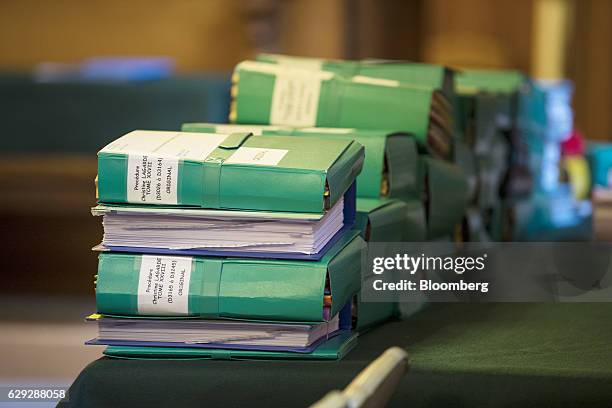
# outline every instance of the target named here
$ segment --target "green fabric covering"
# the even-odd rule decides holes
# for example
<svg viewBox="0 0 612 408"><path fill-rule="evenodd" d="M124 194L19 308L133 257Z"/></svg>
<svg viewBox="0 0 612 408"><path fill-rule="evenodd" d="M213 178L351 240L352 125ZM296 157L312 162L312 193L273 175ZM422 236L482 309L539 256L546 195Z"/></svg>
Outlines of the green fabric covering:
<svg viewBox="0 0 612 408"><path fill-rule="evenodd" d="M405 321L394 321L360 336L357 347L341 361L325 362L283 361L133 361L102 358L86 367L69 390L70 401L59 405L98 407L121 406L145 407L156 406L308 406L333 389L342 389L369 363L390 346L398 345L406 348L411 355L412 368L399 385L389 407L471 407L608 406L612 398L612 327L609 323L612 315L612 304L586 304L433 304L423 312Z"/></svg>

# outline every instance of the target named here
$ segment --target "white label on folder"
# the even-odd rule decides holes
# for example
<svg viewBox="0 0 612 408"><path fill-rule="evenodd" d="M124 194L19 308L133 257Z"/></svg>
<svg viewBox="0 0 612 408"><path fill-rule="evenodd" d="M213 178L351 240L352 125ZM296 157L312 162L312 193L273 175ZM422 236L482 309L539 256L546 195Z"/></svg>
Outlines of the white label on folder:
<svg viewBox="0 0 612 408"><path fill-rule="evenodd" d="M141 261L137 296L138 308L138 313L142 315L189 315L188 303L190 279L193 258L189 257L169 256L141 255Z"/></svg>
<svg viewBox="0 0 612 408"><path fill-rule="evenodd" d="M127 178L127 201L131 203L154 204L178 204L177 192L179 165L179 160L176 158L168 158L143 155L128 155Z"/></svg>
<svg viewBox="0 0 612 408"><path fill-rule="evenodd" d="M278 71L275 82L272 98L270 117L270 124L275 125L283 125L299 127L309 127L316 126L316 121L321 87L322 77L318 75L311 75L310 71L296 70Z"/></svg>
<svg viewBox="0 0 612 408"><path fill-rule="evenodd" d="M127 154L128 158L126 179L127 202L142 204L178 204L177 196L180 160L189 160L204 161L228 136L223 134L210 134L183 132L146 131L134 131L127 134L106 146L100 153L110 153Z"/></svg>
<svg viewBox="0 0 612 408"><path fill-rule="evenodd" d="M159 131L146 131L138 130L129 133L114 141L102 149L100 153L116 153L132 155L145 155L161 157L172 157L185 160L203 160L228 137L224 134L185 132Z"/></svg>
<svg viewBox="0 0 612 408"><path fill-rule="evenodd" d="M270 166L276 166L288 152L288 150L282 149L262 148L244 147L240 147L234 154L225 161L225 163L261 165Z"/></svg>

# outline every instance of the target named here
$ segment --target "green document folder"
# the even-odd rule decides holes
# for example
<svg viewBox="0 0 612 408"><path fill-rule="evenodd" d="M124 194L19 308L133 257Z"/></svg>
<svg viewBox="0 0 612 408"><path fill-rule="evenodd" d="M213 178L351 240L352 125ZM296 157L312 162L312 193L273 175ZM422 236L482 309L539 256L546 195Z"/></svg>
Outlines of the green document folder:
<svg viewBox="0 0 612 408"><path fill-rule="evenodd" d="M416 142L410 134L402 132L395 132L388 130L337 128L294 128L282 126L252 125L234 125L207 123L184 123L180 129L184 132L229 133L249 132L258 135L287 135L305 137L316 137L349 141L353 140L365 147L365 158L362 170L357 179L357 197L377 198L382 197L396 198L404 200L422 197L423 185L423 166Z"/></svg>
<svg viewBox="0 0 612 408"><path fill-rule="evenodd" d="M435 88L444 90L449 96L453 91L453 81L454 71L441 65L392 60L378 60L374 59L358 60L333 60L270 54L260 54L256 57L258 61L315 70L329 71L344 77L363 76L395 80L405 84Z"/></svg>
<svg viewBox="0 0 612 408"><path fill-rule="evenodd" d="M516 93L524 83L526 79L524 75L519 71L513 70L489 70L469 69L458 72L455 76L455 89L458 94L472 94L480 92L495 93Z"/></svg>
<svg viewBox="0 0 612 408"><path fill-rule="evenodd" d="M295 127L333 127L375 129L390 129L414 134L417 141L438 156L449 157L452 149L452 108L441 91L426 87L408 86L393 80L360 76L347 78L325 71L313 71L260 62L246 61L236 65L233 77L233 100L230 112L230 121L234 123L283 125Z"/></svg>
<svg viewBox="0 0 612 408"><path fill-rule="evenodd" d="M398 200L357 198L357 212L355 225L361 232L361 236L368 242L401 242L412 241L419 242L426 240L426 232L427 228L425 214L425 210L422 203L417 200L402 201Z"/></svg>
<svg viewBox="0 0 612 408"><path fill-rule="evenodd" d="M246 319L276 321L315 322L325 321L337 314L360 289L361 259L365 244L355 231L343 235L319 261L298 261L263 259L194 257L107 253L100 253L96 291L97 311L102 314L124 316L173 316ZM324 297L327 293L332 297L329 313L324 314Z"/></svg>
<svg viewBox="0 0 612 408"><path fill-rule="evenodd" d="M361 231L361 235L368 243L373 242L381 243L392 242L403 242L415 237L417 242L425 239L426 227L424 209L421 202L414 200L408 201L358 198L357 204L356 227ZM363 302L361 291L357 299L357 329L363 332L399 314L397 301L393 302ZM379 278L373 275L362 272L362 285L372 285L372 281Z"/></svg>
<svg viewBox="0 0 612 408"><path fill-rule="evenodd" d="M277 351L240 350L172 347L142 347L110 346L105 349L104 354L111 357L130 359L171 359L182 360L189 359L234 360L338 360L344 357L357 343L357 333L345 331L321 343L310 353L304 353Z"/></svg>
<svg viewBox="0 0 612 408"><path fill-rule="evenodd" d="M99 201L105 203L127 203L153 205L190 206L206 208L306 212L322 212L332 207L351 185L361 170L364 158L364 148L357 143L350 140L261 136L255 137L248 133L237 133L229 135L179 132L134 131L111 143L98 153L98 187Z"/></svg>
<svg viewBox="0 0 612 408"><path fill-rule="evenodd" d="M461 222L468 204L469 194L469 189L467 180L464 173L459 166L444 161L431 158L425 158L426 178L426 202L428 226L428 239L434 239L454 234L456 228Z"/></svg>

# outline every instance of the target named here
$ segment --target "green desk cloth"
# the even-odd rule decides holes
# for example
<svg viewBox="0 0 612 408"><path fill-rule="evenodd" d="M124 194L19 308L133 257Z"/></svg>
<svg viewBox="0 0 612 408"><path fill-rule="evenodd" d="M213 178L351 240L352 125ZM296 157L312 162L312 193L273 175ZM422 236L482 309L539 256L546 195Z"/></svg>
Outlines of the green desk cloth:
<svg viewBox="0 0 612 408"><path fill-rule="evenodd" d="M69 389L69 401L59 404L64 407L77 406L99 407L122 406L142 407L165 406L233 407L238 406L308 406L333 389L342 389L369 363L390 346L398 345L406 348L411 356L412 368L400 384L389 405L393 407L482 406L508 407L543 406L609 406L612 399L612 323L612 304L432 304L424 311L404 321L392 321L360 337L357 347L341 361L325 362L290 361L217 361L197 360L187 361L155 360L141 361L101 358L87 366Z"/></svg>

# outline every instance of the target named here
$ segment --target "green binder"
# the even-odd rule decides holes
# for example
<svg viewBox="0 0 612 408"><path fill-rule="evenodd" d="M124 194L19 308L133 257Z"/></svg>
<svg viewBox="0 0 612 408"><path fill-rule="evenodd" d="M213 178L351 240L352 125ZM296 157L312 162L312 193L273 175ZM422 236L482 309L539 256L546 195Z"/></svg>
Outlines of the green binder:
<svg viewBox="0 0 612 408"><path fill-rule="evenodd" d="M271 135L288 135L306 137L317 137L349 141L353 140L365 147L365 158L362 170L357 179L357 196L373 198L385 197L402 199L421 198L423 187L423 173L422 164L414 138L408 133L385 130L338 128L298 128L258 125L235 125L204 123L187 123L182 125L182 132L206 132L221 133L250 132L254 134Z"/></svg>
<svg viewBox="0 0 612 408"><path fill-rule="evenodd" d="M468 203L469 194L468 183L463 171L457 165L432 158L425 158L426 178L426 202L428 226L428 239L432 239L452 235L461 221Z"/></svg>
<svg viewBox="0 0 612 408"><path fill-rule="evenodd" d="M356 332L349 332L345 331L323 342L310 353L271 351L243 350L166 347L139 347L111 346L104 349L104 354L110 357L130 359L161 359L192 360L197 359L226 360L338 360L342 358L356 345L358 336Z"/></svg>
<svg viewBox="0 0 612 408"><path fill-rule="evenodd" d="M368 242L376 242L383 243L387 242L424 241L426 237L426 224L424 207L420 201L414 200L407 201L357 198L357 206L356 227L360 229L362 237ZM398 302L363 302L360 293L357 300L357 329L363 332L399 314ZM370 287L377 276L366 276L362 282L362 288L365 284Z"/></svg>
<svg viewBox="0 0 612 408"><path fill-rule="evenodd" d="M247 319L277 321L293 321L316 322L325 321L336 314L350 301L360 288L361 257L365 244L355 231L343 235L319 261L296 261L265 259L194 257L107 253L100 253L96 292L97 309L100 314L126 316L173 316ZM331 307L327 314L324 309L324 297L327 293L331 296Z"/></svg>
<svg viewBox="0 0 612 408"><path fill-rule="evenodd" d="M260 54L255 58L259 61L307 69L329 71L344 77L365 76L394 80L407 84L442 89L449 96L453 91L453 71L442 65L420 63L405 61L368 59L356 61L352 60L333 60L270 54Z"/></svg>
<svg viewBox="0 0 612 408"><path fill-rule="evenodd" d="M472 94L480 92L499 93L516 93L524 83L526 78L520 71L512 70L488 70L471 69L459 71L455 76L455 80L456 92L460 94Z"/></svg>
<svg viewBox="0 0 612 408"><path fill-rule="evenodd" d="M332 207L351 185L361 170L364 158L364 148L357 143L350 140L261 136L252 138L250 133L239 133L228 135L172 132L134 131L109 144L98 153L98 187L99 201L106 203L129 203L153 205L188 206L222 209L235 209L302 212L321 212Z"/></svg>
<svg viewBox="0 0 612 408"><path fill-rule="evenodd" d="M355 226L361 231L361 236L368 242L398 242L413 241L417 242L424 241L426 237L426 226L425 213L423 205L420 201L414 200L405 201L377 199L357 198L357 213L355 222Z"/></svg>
<svg viewBox="0 0 612 408"><path fill-rule="evenodd" d="M233 101L230 110L230 121L234 123L284 125L296 127L334 127L376 129L389 129L412 133L421 146L427 146L432 153L442 157L450 157L452 145L452 108L442 93L438 90L426 87L406 86L397 81L362 76L347 78L324 71L313 71L260 62L246 61L236 65L233 77L234 84L232 89Z"/></svg>

